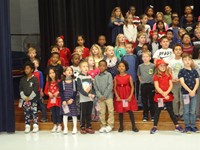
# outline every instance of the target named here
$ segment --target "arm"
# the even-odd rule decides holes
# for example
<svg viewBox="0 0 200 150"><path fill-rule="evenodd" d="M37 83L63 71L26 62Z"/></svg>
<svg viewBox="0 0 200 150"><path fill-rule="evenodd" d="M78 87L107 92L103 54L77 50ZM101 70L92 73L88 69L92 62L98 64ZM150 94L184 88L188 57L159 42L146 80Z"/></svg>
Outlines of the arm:
<svg viewBox="0 0 200 150"><path fill-rule="evenodd" d="M20 97L24 100L26 99L26 97L23 91L23 78L21 78L19 86Z"/></svg>
<svg viewBox="0 0 200 150"><path fill-rule="evenodd" d="M108 86L106 87L104 91L105 91L104 94L105 97L108 97L110 92L111 93L112 93L113 85L113 81L112 76L109 72L108 79Z"/></svg>
<svg viewBox="0 0 200 150"><path fill-rule="evenodd" d="M138 78L141 84L141 74L140 67L139 65L137 72Z"/></svg>
<svg viewBox="0 0 200 150"><path fill-rule="evenodd" d="M131 99L133 95L134 87L132 77L130 75L130 80L131 92L129 98L128 96L128 101L131 101Z"/></svg>
<svg viewBox="0 0 200 150"><path fill-rule="evenodd" d="M117 82L115 77L114 79L114 91L116 98L117 101L120 101L120 98L117 92L116 86L117 88Z"/></svg>
<svg viewBox="0 0 200 150"><path fill-rule="evenodd" d="M181 77L180 80L180 82L183 88L190 93L193 91L186 85L183 77Z"/></svg>
<svg viewBox="0 0 200 150"><path fill-rule="evenodd" d="M192 91L195 92L196 92L197 88L198 90L199 84L199 78L194 79L196 80L196 83Z"/></svg>
<svg viewBox="0 0 200 150"><path fill-rule="evenodd" d="M61 101L65 101L64 93L63 86L63 82L65 81L61 81L60 83L59 81L58 88L59 86L59 91L61 99Z"/></svg>
<svg viewBox="0 0 200 150"><path fill-rule="evenodd" d="M31 100L35 98L36 96L37 90L38 92L38 88L39 84L38 86L38 81L35 77L33 80L34 81L33 86L33 90L29 97L30 99Z"/></svg>
<svg viewBox="0 0 200 150"><path fill-rule="evenodd" d="M94 85L94 86L97 98L99 98L99 100L102 96L102 95L99 90L97 82L97 78L95 76Z"/></svg>

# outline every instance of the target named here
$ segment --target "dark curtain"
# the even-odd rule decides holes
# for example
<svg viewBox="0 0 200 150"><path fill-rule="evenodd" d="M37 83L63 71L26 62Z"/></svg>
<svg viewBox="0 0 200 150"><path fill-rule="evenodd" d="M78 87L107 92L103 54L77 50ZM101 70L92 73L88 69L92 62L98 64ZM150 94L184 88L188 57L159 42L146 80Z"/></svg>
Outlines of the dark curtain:
<svg viewBox="0 0 200 150"><path fill-rule="evenodd" d="M1 51L0 60L0 66L1 70L0 77L0 132L1 132L5 131L10 133L15 131L15 127L14 110L14 100L13 85L13 81L11 71L12 66L11 59L11 47L10 34L9 15L9 0L1 0L0 3L0 40Z"/></svg>
<svg viewBox="0 0 200 150"><path fill-rule="evenodd" d="M41 36L42 62L42 66L45 66L50 53L50 46L55 44L55 38L60 35L65 35L65 45L70 48L72 52L76 45L76 39L77 35L84 35L86 40L85 46L90 48L91 44L96 43L98 35L102 34L107 36L107 44L111 43L110 42L111 34L108 25L111 13L113 8L117 6L121 7L123 14L125 14L130 6L132 5L136 6L137 11L137 15L144 13L145 8L150 5L154 5L155 11L163 11L165 5L169 5L172 7L174 12L178 12L181 16L185 5L194 5L195 9L194 12L195 16L199 16L200 0L167 0L163 1L157 0L38 0L39 4L40 30Z"/></svg>

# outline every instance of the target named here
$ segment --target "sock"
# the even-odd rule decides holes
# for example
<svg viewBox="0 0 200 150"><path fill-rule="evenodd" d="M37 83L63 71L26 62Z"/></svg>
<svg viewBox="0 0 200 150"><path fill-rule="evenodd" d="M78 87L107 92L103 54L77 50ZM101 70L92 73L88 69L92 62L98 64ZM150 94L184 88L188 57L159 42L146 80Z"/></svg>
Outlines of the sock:
<svg viewBox="0 0 200 150"><path fill-rule="evenodd" d="M120 128L123 128L123 113L119 113L119 118L120 124Z"/></svg>
<svg viewBox="0 0 200 150"><path fill-rule="evenodd" d="M67 129L68 120L68 116L63 116L63 119L64 129Z"/></svg>
<svg viewBox="0 0 200 150"><path fill-rule="evenodd" d="M72 117L73 121L73 129L77 129L77 117L75 116Z"/></svg>
<svg viewBox="0 0 200 150"><path fill-rule="evenodd" d="M135 127L135 123L134 116L132 111L128 111L131 122L132 126L133 129Z"/></svg>

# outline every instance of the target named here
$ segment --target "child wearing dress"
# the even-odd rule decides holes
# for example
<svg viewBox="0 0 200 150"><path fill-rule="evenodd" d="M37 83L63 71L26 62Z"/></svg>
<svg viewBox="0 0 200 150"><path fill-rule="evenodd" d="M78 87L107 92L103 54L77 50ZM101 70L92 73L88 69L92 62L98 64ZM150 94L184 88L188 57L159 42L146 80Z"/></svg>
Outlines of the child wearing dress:
<svg viewBox="0 0 200 150"><path fill-rule="evenodd" d="M122 56L124 56L126 54L125 43L125 38L124 34L118 34L116 38L116 45L114 49L114 53L116 57L120 60L121 60Z"/></svg>
<svg viewBox="0 0 200 150"><path fill-rule="evenodd" d="M82 57L83 59L89 56L90 52L88 48L84 46L85 42L85 37L84 39L83 35L78 35L77 37L77 41L78 47L79 45L82 49Z"/></svg>
<svg viewBox="0 0 200 150"><path fill-rule="evenodd" d="M37 78L33 76L34 66L31 62L26 62L24 66L24 68L25 76L21 78L19 85L19 88L20 96L23 101L23 105L25 120L25 133L29 133L31 128L30 125L31 117L32 117L34 122L33 127L33 128L32 132L35 133L39 131L37 111L37 100L39 99L38 84Z"/></svg>
<svg viewBox="0 0 200 150"><path fill-rule="evenodd" d="M55 69L53 68L49 68L47 76L47 81L45 86L45 90L44 93L49 96L47 107L49 109L51 109L52 115L52 120L54 125L51 131L52 133L56 132L58 133L62 131L62 125L61 127L62 119L62 118L60 114L60 97L58 85L59 81L58 78L58 74L57 74Z"/></svg>
<svg viewBox="0 0 200 150"><path fill-rule="evenodd" d="M111 131L114 126L114 112L113 99L113 95L112 91L113 87L113 82L112 75L108 72L106 71L107 67L107 63L105 60L101 60L99 63L100 74L96 76L94 82L94 86L97 98L98 98L100 107L100 115L99 115L101 123L101 127L99 131L101 133L105 132L107 133ZM107 123L105 119L106 108L107 106L108 112L108 118Z"/></svg>
<svg viewBox="0 0 200 150"><path fill-rule="evenodd" d="M90 56L92 56L94 60L95 66L95 68L98 68L98 62L103 59L103 56L100 46L96 44L93 44L90 50Z"/></svg>
<svg viewBox="0 0 200 150"><path fill-rule="evenodd" d="M81 134L85 134L87 133L94 134L94 132L92 129L91 120L91 116L93 105L93 100L95 96L94 94L95 92L93 86L92 77L88 75L87 76L88 68L88 62L84 61L80 62L79 66L81 70L81 72L77 80L77 90L80 96L80 112L81 110L80 118L80 122Z"/></svg>
<svg viewBox="0 0 200 150"><path fill-rule="evenodd" d="M111 72L111 74L114 80L114 77L118 74L117 65L119 61L115 55L114 52L114 47L109 45L108 45L105 50L105 55L104 60L106 60L107 64L107 70L110 74Z"/></svg>
<svg viewBox="0 0 200 150"><path fill-rule="evenodd" d="M63 133L66 134L68 133L68 125L67 127L68 121L68 116L71 116L73 121L73 127L72 134L76 134L77 132L77 116L78 114L76 102L76 84L73 75L73 70L71 67L67 67L66 69L65 67L63 74L64 74L64 78L59 84L59 88L61 100L61 112L63 116L63 120L64 128Z"/></svg>
<svg viewBox="0 0 200 150"><path fill-rule="evenodd" d="M129 69L128 67L128 63L124 61L120 61L117 67L119 72L119 75L115 76L114 81L114 91L115 95L114 104L115 111L119 113L119 118L120 126L118 130L118 132L123 132L124 129L123 124L123 113L128 111L132 126L132 131L137 132L138 132L138 129L136 128L133 111L136 111L138 108L136 100L134 96L134 88L133 81L131 75L125 73Z"/></svg>
<svg viewBox="0 0 200 150"><path fill-rule="evenodd" d="M172 81L172 77L167 68L167 64L168 65L163 59L157 59L155 65L155 73L153 79L154 80L155 92L154 98L155 104L155 110L154 123L154 127L151 129L150 134L153 134L157 132L157 126L159 118L160 113L164 106L166 107L171 119L173 122L175 126L175 130L181 132L183 132L182 126L181 128L178 124L178 122L176 116L174 115L172 102L174 98L172 93L171 92L171 91L173 87Z"/></svg>
<svg viewBox="0 0 200 150"><path fill-rule="evenodd" d="M198 128L196 126L196 109L197 97L196 99L197 94L198 93L196 93L199 86L199 76L198 72L194 68L194 64L192 58L193 57L189 54L185 53L182 55L182 59L184 64L184 68L179 71L178 77L182 86L181 90L182 94L183 108L183 112L185 127L185 132L188 133L195 132L199 132Z"/></svg>

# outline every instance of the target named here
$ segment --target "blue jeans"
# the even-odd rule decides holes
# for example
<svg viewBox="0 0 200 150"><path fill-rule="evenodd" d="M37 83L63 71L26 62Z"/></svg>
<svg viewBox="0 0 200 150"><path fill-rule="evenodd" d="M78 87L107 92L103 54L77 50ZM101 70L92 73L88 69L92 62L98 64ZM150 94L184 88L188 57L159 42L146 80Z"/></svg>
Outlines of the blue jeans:
<svg viewBox="0 0 200 150"><path fill-rule="evenodd" d="M196 127L195 123L196 121L196 104L197 102L196 95L193 97L189 96L190 99L190 103L188 104L184 104L184 100L182 98L183 104L183 111L184 119L185 127Z"/></svg>

